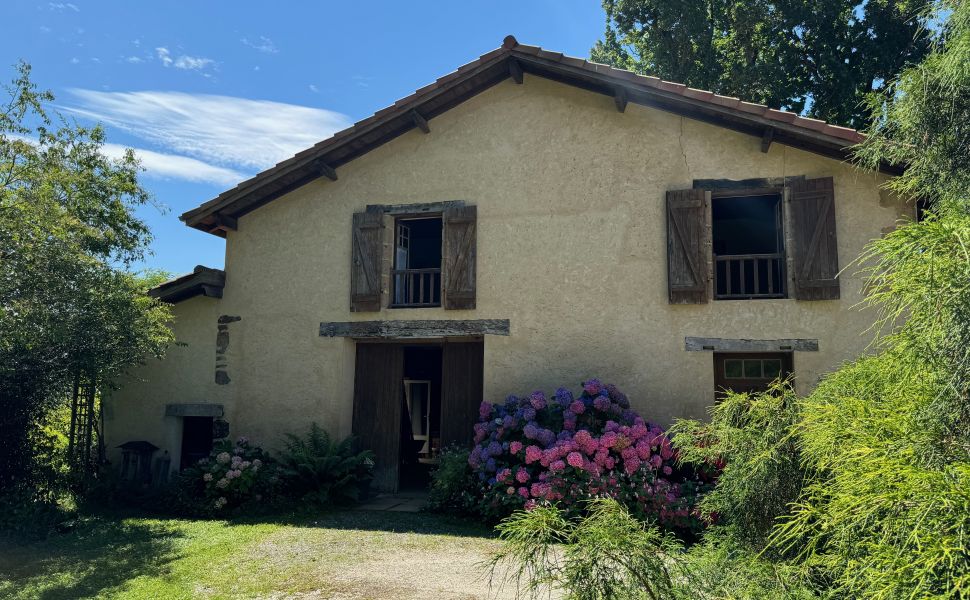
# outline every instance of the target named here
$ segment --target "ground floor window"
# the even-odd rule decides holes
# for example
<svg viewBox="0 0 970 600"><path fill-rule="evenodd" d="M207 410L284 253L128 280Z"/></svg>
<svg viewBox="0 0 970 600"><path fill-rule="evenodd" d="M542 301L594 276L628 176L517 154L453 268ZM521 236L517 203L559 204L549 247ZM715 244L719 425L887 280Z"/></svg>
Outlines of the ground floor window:
<svg viewBox="0 0 970 600"><path fill-rule="evenodd" d="M731 390L737 392L752 392L765 391L776 379L788 377L792 371L792 353L714 353L714 360L716 397L721 398L725 390Z"/></svg>

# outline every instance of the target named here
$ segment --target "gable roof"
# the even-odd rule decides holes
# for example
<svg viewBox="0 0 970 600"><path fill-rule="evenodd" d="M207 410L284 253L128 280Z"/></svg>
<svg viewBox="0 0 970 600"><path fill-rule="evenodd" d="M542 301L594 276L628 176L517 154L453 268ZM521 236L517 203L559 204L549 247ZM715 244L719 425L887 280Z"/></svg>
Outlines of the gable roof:
<svg viewBox="0 0 970 600"><path fill-rule="evenodd" d="M226 229L235 229L237 218L320 176L337 179L337 168L414 128L428 129L428 121L509 77L520 83L524 73L554 80L614 98L618 110L624 110L627 102L653 107L762 138L766 145L773 141L841 160L850 159L849 148L866 137L856 130L778 110L647 76L519 43L510 34L502 45L350 127L241 183L179 217L189 226L224 237ZM898 173L897 169L885 164L886 172Z"/></svg>

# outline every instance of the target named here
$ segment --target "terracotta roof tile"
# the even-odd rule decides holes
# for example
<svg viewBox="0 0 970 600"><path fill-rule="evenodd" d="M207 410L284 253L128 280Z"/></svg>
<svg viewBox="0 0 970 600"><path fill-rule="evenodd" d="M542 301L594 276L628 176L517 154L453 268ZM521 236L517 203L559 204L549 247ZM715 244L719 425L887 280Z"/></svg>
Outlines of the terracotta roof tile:
<svg viewBox="0 0 970 600"><path fill-rule="evenodd" d="M710 91L700 90L693 88L688 87L683 93L684 96L704 101L709 101L714 95L714 93Z"/></svg>
<svg viewBox="0 0 970 600"><path fill-rule="evenodd" d="M796 119L798 115L794 113L773 109L769 109L765 112L765 116L769 118L780 122L791 123Z"/></svg>

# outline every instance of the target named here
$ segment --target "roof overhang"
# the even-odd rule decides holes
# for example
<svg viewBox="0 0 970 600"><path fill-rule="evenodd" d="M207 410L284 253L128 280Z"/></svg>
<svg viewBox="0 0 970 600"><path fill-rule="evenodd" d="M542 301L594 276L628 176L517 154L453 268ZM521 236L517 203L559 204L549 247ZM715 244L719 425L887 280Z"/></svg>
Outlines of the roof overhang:
<svg viewBox="0 0 970 600"><path fill-rule="evenodd" d="M163 283L149 290L147 295L169 303L177 303L198 295L216 298L221 298L225 282L225 271L218 269L214 269L198 265L191 273Z"/></svg>
<svg viewBox="0 0 970 600"><path fill-rule="evenodd" d="M617 110L623 110L628 102L659 109L761 138L767 145L773 142L798 148L839 160L851 160L851 147L865 139L858 131L727 97L569 56L518 43L509 35L503 45L354 125L243 182L180 217L189 226L224 237L227 229L235 229L239 217L321 176L336 180L337 168L415 128L428 131L428 121L509 77L521 82L523 73L549 79L615 98ZM901 168L884 164L881 170L892 175L900 174Z"/></svg>

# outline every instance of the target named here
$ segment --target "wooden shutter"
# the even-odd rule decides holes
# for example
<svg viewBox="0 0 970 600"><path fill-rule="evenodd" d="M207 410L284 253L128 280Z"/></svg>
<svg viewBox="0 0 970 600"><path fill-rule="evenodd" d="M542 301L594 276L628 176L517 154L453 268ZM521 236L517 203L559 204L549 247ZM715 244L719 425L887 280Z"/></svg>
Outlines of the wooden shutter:
<svg viewBox="0 0 970 600"><path fill-rule="evenodd" d="M353 214L351 282L351 311L360 312L379 311L381 307L381 291L383 256L383 212L379 210L370 210Z"/></svg>
<svg viewBox="0 0 970 600"><path fill-rule="evenodd" d="M793 249L794 297L802 300L817 300L838 299L840 295L836 226L833 178L795 180L790 186L790 199Z"/></svg>
<svg viewBox="0 0 970 600"><path fill-rule="evenodd" d="M443 244L442 253L444 304L444 309L474 309L476 305L476 244L477 206L456 206L447 208L443 215Z"/></svg>
<svg viewBox="0 0 970 600"><path fill-rule="evenodd" d="M442 447L452 444L458 444L464 447L470 447L473 440L473 427L478 419L479 407L483 399L483 377L484 343L479 341L447 343L443 346L442 361L441 430L441 441Z"/></svg>
<svg viewBox="0 0 970 600"><path fill-rule="evenodd" d="M399 476L402 407L403 399L403 347L397 344L358 343L356 350L353 420L353 430L358 448L371 450L375 456L374 478L372 485L379 491L397 491Z"/></svg>
<svg viewBox="0 0 970 600"><path fill-rule="evenodd" d="M706 303L708 299L708 281L710 246L709 231L706 220L708 191L700 189L667 191L668 292L670 304L683 304Z"/></svg>

